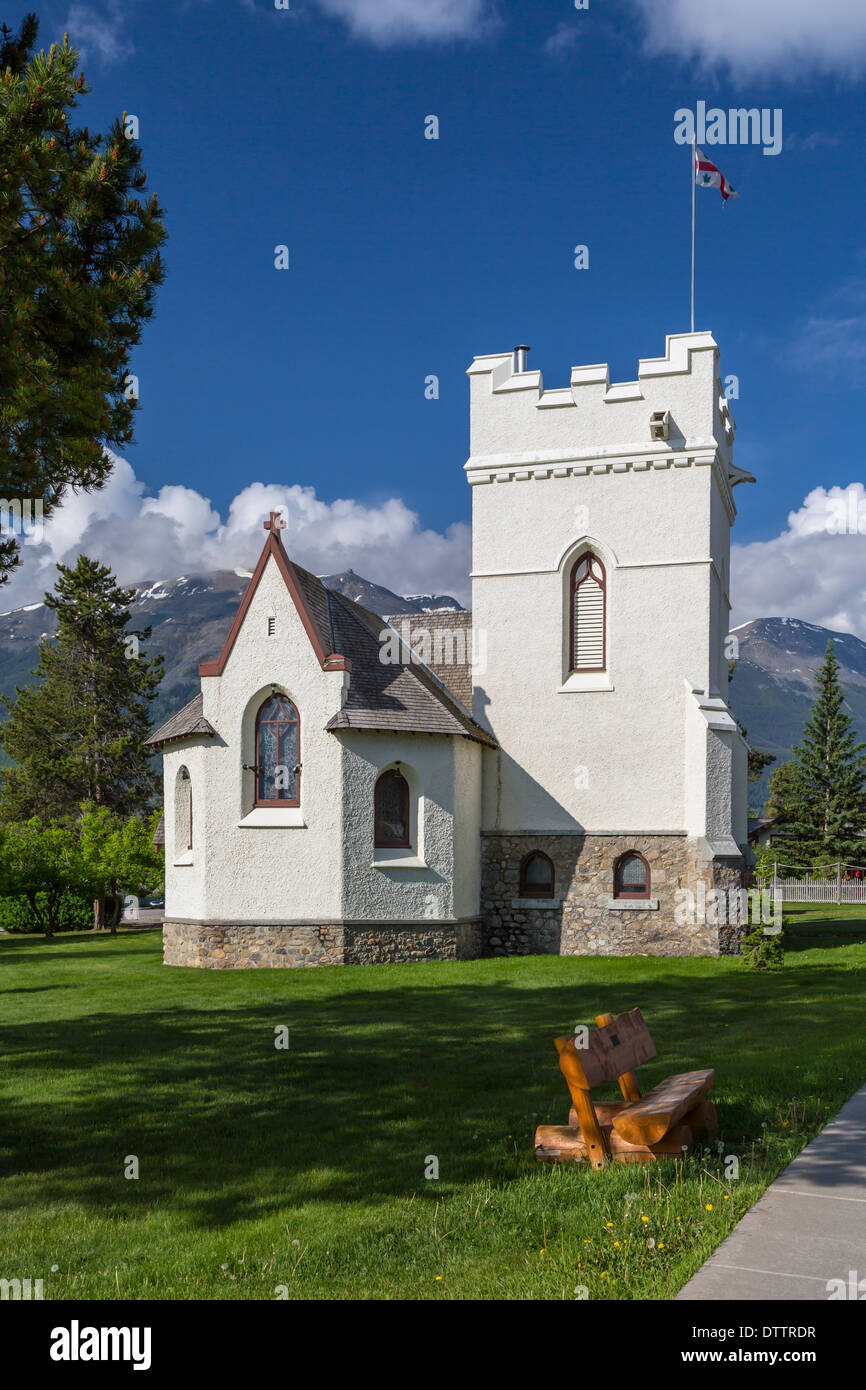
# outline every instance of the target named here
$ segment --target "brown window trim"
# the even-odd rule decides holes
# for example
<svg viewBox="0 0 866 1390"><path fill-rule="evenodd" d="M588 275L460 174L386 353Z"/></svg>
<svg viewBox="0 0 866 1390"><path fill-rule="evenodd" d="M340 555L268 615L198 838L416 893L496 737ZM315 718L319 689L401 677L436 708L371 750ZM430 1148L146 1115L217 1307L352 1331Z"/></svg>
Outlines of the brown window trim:
<svg viewBox="0 0 866 1390"><path fill-rule="evenodd" d="M267 696L260 706L256 716L255 731L254 808L288 809L299 808L301 803L301 761L300 717L297 708L291 700L279 692L274 692L280 694L280 698L285 700L294 713L297 730L297 750L298 760L296 776L296 798L260 799L258 794L259 784L259 737L261 712L273 696ZM264 721L267 722L293 722L292 721Z"/></svg>
<svg viewBox="0 0 866 1390"><path fill-rule="evenodd" d="M607 671L607 600L606 569L600 558L593 551L586 551L577 558L571 570L569 621L570 625L569 648L570 652L569 661L571 674L601 673ZM576 667L575 662L574 637L576 591L580 584L587 582L591 574L591 564L583 579L576 584L575 577L579 566L587 559L596 564L601 573L600 587L602 592L602 665L595 667Z"/></svg>
<svg viewBox="0 0 866 1390"><path fill-rule="evenodd" d="M552 899L555 895L555 868L549 856L542 851L532 851L523 857L520 867L519 891L518 896L522 898L537 899ZM526 883L526 871L531 861L537 858L545 860L550 867L551 881L549 889L539 889Z"/></svg>
<svg viewBox="0 0 866 1390"><path fill-rule="evenodd" d="M645 900L651 898L651 871L647 860L639 851L629 850L620 855L614 865L614 886L613 899L640 899ZM640 859L646 869L645 890L638 891L627 889L623 890L621 883L621 869L625 861L634 857Z"/></svg>
<svg viewBox="0 0 866 1390"><path fill-rule="evenodd" d="M409 784L399 767L391 767L384 770L377 779L374 790L374 848L379 849L406 848L412 848L410 819L411 799ZM380 819L378 808L379 788L384 779L394 774L399 776L403 784L402 795L402 816L406 831L405 838L399 840L395 839L385 840L379 837L378 830Z"/></svg>

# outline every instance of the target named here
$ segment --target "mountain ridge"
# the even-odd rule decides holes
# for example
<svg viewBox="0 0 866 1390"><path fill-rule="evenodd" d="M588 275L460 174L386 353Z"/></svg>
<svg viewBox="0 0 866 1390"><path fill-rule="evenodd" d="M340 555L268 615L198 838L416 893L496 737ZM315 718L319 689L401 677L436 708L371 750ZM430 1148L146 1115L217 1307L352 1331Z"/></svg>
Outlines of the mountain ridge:
<svg viewBox="0 0 866 1390"><path fill-rule="evenodd" d="M814 698L814 679L830 638L834 641L848 708L859 738L866 740L866 642L850 633L839 632L796 618L777 616L751 619L732 630L740 645L729 693L730 706L746 728L750 744L778 759L749 790L750 807L756 812L761 807L772 768L789 756L792 745L799 741ZM165 676L152 713L156 725L187 702L199 690L198 663L218 655L248 583L249 571L221 570L206 574L190 574L171 579L147 579L138 584L131 610L134 627L152 625L151 647L165 656ZM16 685L26 685L38 659L38 641L52 634L53 617L40 602L0 614L0 693L11 696ZM400 595L349 570L321 577L324 584L382 615L417 615L467 611L450 595Z"/></svg>

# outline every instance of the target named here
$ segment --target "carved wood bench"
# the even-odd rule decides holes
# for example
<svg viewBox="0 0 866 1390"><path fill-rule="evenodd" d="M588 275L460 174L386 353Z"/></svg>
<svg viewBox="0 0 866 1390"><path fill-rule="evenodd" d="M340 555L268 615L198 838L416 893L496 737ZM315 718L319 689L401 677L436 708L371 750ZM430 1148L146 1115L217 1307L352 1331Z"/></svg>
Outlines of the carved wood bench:
<svg viewBox="0 0 866 1390"><path fill-rule="evenodd" d="M569 1087L573 1103L567 1126L541 1125L535 1132L536 1158L548 1161L589 1161L594 1168L602 1168L609 1158L621 1162L651 1162L662 1156L679 1156L691 1147L699 1133L717 1133L715 1105L705 1100L714 1079L714 1070L708 1069L673 1075L642 1096L633 1069L657 1056L657 1051L638 1007L615 1018L610 1012L596 1017L597 1029L576 1040L571 1034L555 1039L561 1069ZM618 1082L624 1100L617 1102L593 1102L590 1091L599 1084Z"/></svg>

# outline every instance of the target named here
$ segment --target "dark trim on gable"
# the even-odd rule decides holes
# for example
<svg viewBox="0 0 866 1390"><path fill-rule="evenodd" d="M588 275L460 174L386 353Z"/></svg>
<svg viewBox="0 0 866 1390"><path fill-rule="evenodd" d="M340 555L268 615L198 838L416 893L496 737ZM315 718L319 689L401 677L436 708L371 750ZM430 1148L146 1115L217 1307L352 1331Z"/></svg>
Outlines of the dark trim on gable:
<svg viewBox="0 0 866 1390"><path fill-rule="evenodd" d="M262 576L269 558L274 558L305 629L317 658L323 670L351 670L351 663L339 654L326 652L314 620L304 598L291 561L285 551L277 533L270 532L235 617L219 657L215 660L200 663L198 670L200 676L220 676L230 655Z"/></svg>

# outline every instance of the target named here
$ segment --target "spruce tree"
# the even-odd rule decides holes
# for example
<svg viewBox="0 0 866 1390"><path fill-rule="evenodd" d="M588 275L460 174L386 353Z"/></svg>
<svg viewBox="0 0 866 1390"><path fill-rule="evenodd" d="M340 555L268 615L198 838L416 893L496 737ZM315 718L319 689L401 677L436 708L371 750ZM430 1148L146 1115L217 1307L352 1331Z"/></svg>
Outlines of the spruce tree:
<svg viewBox="0 0 866 1390"><path fill-rule="evenodd" d="M129 609L135 590L119 588L110 569L82 554L73 568L58 564L59 577L53 594L46 594L46 606L56 614L57 625L52 639L41 644L35 683L16 690L14 699L1 698L10 714L0 730L0 743L14 765L1 773L0 812L6 821L23 821L35 816L68 820L80 817L82 803L89 802L127 817L151 808L160 780L144 742L149 728L149 705L157 693L162 674L163 657L148 658L143 649L152 629L129 630Z"/></svg>
<svg viewBox="0 0 866 1390"><path fill-rule="evenodd" d="M798 780L798 768L793 761L786 761L775 768L769 779L763 813L766 818L785 820L790 815L792 806L800 796L800 784Z"/></svg>
<svg viewBox="0 0 866 1390"><path fill-rule="evenodd" d="M134 127L117 118L105 137L73 124L74 109L89 90L69 41L34 54L38 22L31 13L16 32L0 27L0 474L0 499L20 505L27 516L39 502L46 516L68 488L100 487L112 469L106 447L129 443L137 392L129 377L129 357L151 312L155 289L163 277L159 251L166 235L156 197L140 201L146 180ZM0 535L0 584L17 559L18 540L7 524Z"/></svg>
<svg viewBox="0 0 866 1390"><path fill-rule="evenodd" d="M860 863L866 859L866 840L859 838L865 828L863 811L866 745L855 740L852 718L845 708L845 694L838 677L838 664L832 640L828 641L825 659L816 677L817 695L800 744L794 747L786 775L774 787L782 817L786 841L804 864L820 858Z"/></svg>

